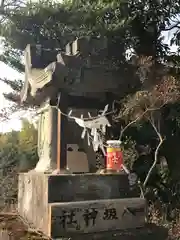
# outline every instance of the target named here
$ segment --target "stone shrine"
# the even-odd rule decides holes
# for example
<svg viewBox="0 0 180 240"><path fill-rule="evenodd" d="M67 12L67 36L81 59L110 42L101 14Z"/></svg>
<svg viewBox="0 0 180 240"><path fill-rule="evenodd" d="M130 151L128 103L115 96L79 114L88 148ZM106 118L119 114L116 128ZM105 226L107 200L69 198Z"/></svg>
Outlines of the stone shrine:
<svg viewBox="0 0 180 240"><path fill-rule="evenodd" d="M105 105L110 102L110 98L114 95L118 94L121 84L116 69L109 69L107 57L106 39L92 39L82 38L68 44L65 51L43 49L40 45L32 46L28 45L25 51L25 82L21 94L21 100L22 104L38 106L39 112L38 149L39 161L34 170L27 173L20 174L19 181L18 212L30 223L50 237L57 239L63 237L75 236L87 233L92 234L96 232L102 232L138 228L144 226L146 213L146 203L145 199L132 196L127 174L123 172L116 174L98 174L96 167L96 157L92 145L89 146L87 138L81 139L82 130L73 120L67 116L69 110L73 110L73 116L79 117L83 114L84 117L88 117L88 111L93 116L97 116L98 111L104 109Z"/></svg>

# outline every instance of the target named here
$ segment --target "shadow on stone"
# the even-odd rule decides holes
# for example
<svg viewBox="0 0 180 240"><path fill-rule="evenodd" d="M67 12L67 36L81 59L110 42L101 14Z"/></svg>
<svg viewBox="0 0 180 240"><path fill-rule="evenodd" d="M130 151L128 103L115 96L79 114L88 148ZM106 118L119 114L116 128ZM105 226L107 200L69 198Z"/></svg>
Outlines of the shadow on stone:
<svg viewBox="0 0 180 240"><path fill-rule="evenodd" d="M72 236L71 240L80 240L85 238L87 240L153 240L151 239L165 240L169 239L168 236L168 229L167 229L164 227L157 226L154 224L148 224L143 228L121 231L119 231L115 233L114 232L110 232L94 234L89 234L76 236ZM62 240L65 240L65 238L62 238Z"/></svg>

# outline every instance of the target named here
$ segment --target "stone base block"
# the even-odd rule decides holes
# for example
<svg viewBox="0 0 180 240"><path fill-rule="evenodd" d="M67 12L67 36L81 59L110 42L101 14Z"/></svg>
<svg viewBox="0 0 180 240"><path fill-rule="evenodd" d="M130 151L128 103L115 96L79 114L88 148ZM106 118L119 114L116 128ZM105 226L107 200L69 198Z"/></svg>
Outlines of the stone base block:
<svg viewBox="0 0 180 240"><path fill-rule="evenodd" d="M130 198L130 190L127 175L123 174L116 175L80 174L51 175L40 173L29 172L31 173L23 173L19 175L18 211L25 219L39 230L51 237L59 237L71 234L75 234L90 233L109 230L122 229L132 227L139 227L143 225L145 220L145 200L137 198Z"/></svg>
<svg viewBox="0 0 180 240"><path fill-rule="evenodd" d="M38 229L46 234L49 234L47 227L49 224L49 219L50 213L49 215L48 198L48 185L47 176L44 174L22 173L19 175L18 196L18 211L21 216L26 219L29 223L33 225L33 227L37 227Z"/></svg>

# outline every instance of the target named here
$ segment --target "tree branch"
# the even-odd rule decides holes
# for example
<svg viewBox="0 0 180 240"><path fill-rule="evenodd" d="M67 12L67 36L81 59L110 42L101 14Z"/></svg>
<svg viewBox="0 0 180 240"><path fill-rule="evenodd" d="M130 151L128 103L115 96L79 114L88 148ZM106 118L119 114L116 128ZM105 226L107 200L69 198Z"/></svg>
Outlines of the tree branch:
<svg viewBox="0 0 180 240"><path fill-rule="evenodd" d="M154 156L154 161L150 169L149 170L149 171L143 184L143 188L145 188L152 172L156 165L158 160L158 156L159 150L164 141L164 140L161 135L157 128L152 120L149 119L150 122L157 135L159 139L159 143L155 151Z"/></svg>
<svg viewBox="0 0 180 240"><path fill-rule="evenodd" d="M147 109L144 113L139 116L134 120L132 121L124 127L121 131L119 139L121 142L122 138L122 137L124 133L130 126L134 124L144 116L145 114L149 109Z"/></svg>
<svg viewBox="0 0 180 240"><path fill-rule="evenodd" d="M161 31L169 31L175 28L176 28L180 29L180 22L178 22L172 25L167 28L166 28Z"/></svg>
<svg viewBox="0 0 180 240"><path fill-rule="evenodd" d="M155 111L162 108L167 102L166 102L163 104L158 108L148 108L139 116L134 120L132 121L124 127L121 131L119 139L121 142L122 137L124 133L127 129L128 128L132 125L134 124L144 116L147 112L151 111Z"/></svg>

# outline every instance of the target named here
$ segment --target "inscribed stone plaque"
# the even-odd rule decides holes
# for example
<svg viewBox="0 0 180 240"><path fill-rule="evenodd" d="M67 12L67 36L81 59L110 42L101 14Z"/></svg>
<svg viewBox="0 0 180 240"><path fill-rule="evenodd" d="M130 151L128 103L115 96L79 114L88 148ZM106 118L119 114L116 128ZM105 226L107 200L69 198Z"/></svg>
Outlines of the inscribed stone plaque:
<svg viewBox="0 0 180 240"><path fill-rule="evenodd" d="M145 199L135 198L127 199L121 199L105 200L91 201L51 204L51 218L52 222L51 227L51 231L52 237L59 237L68 236L76 234L100 232L139 228L144 226L145 222L146 208L146 203Z"/></svg>

